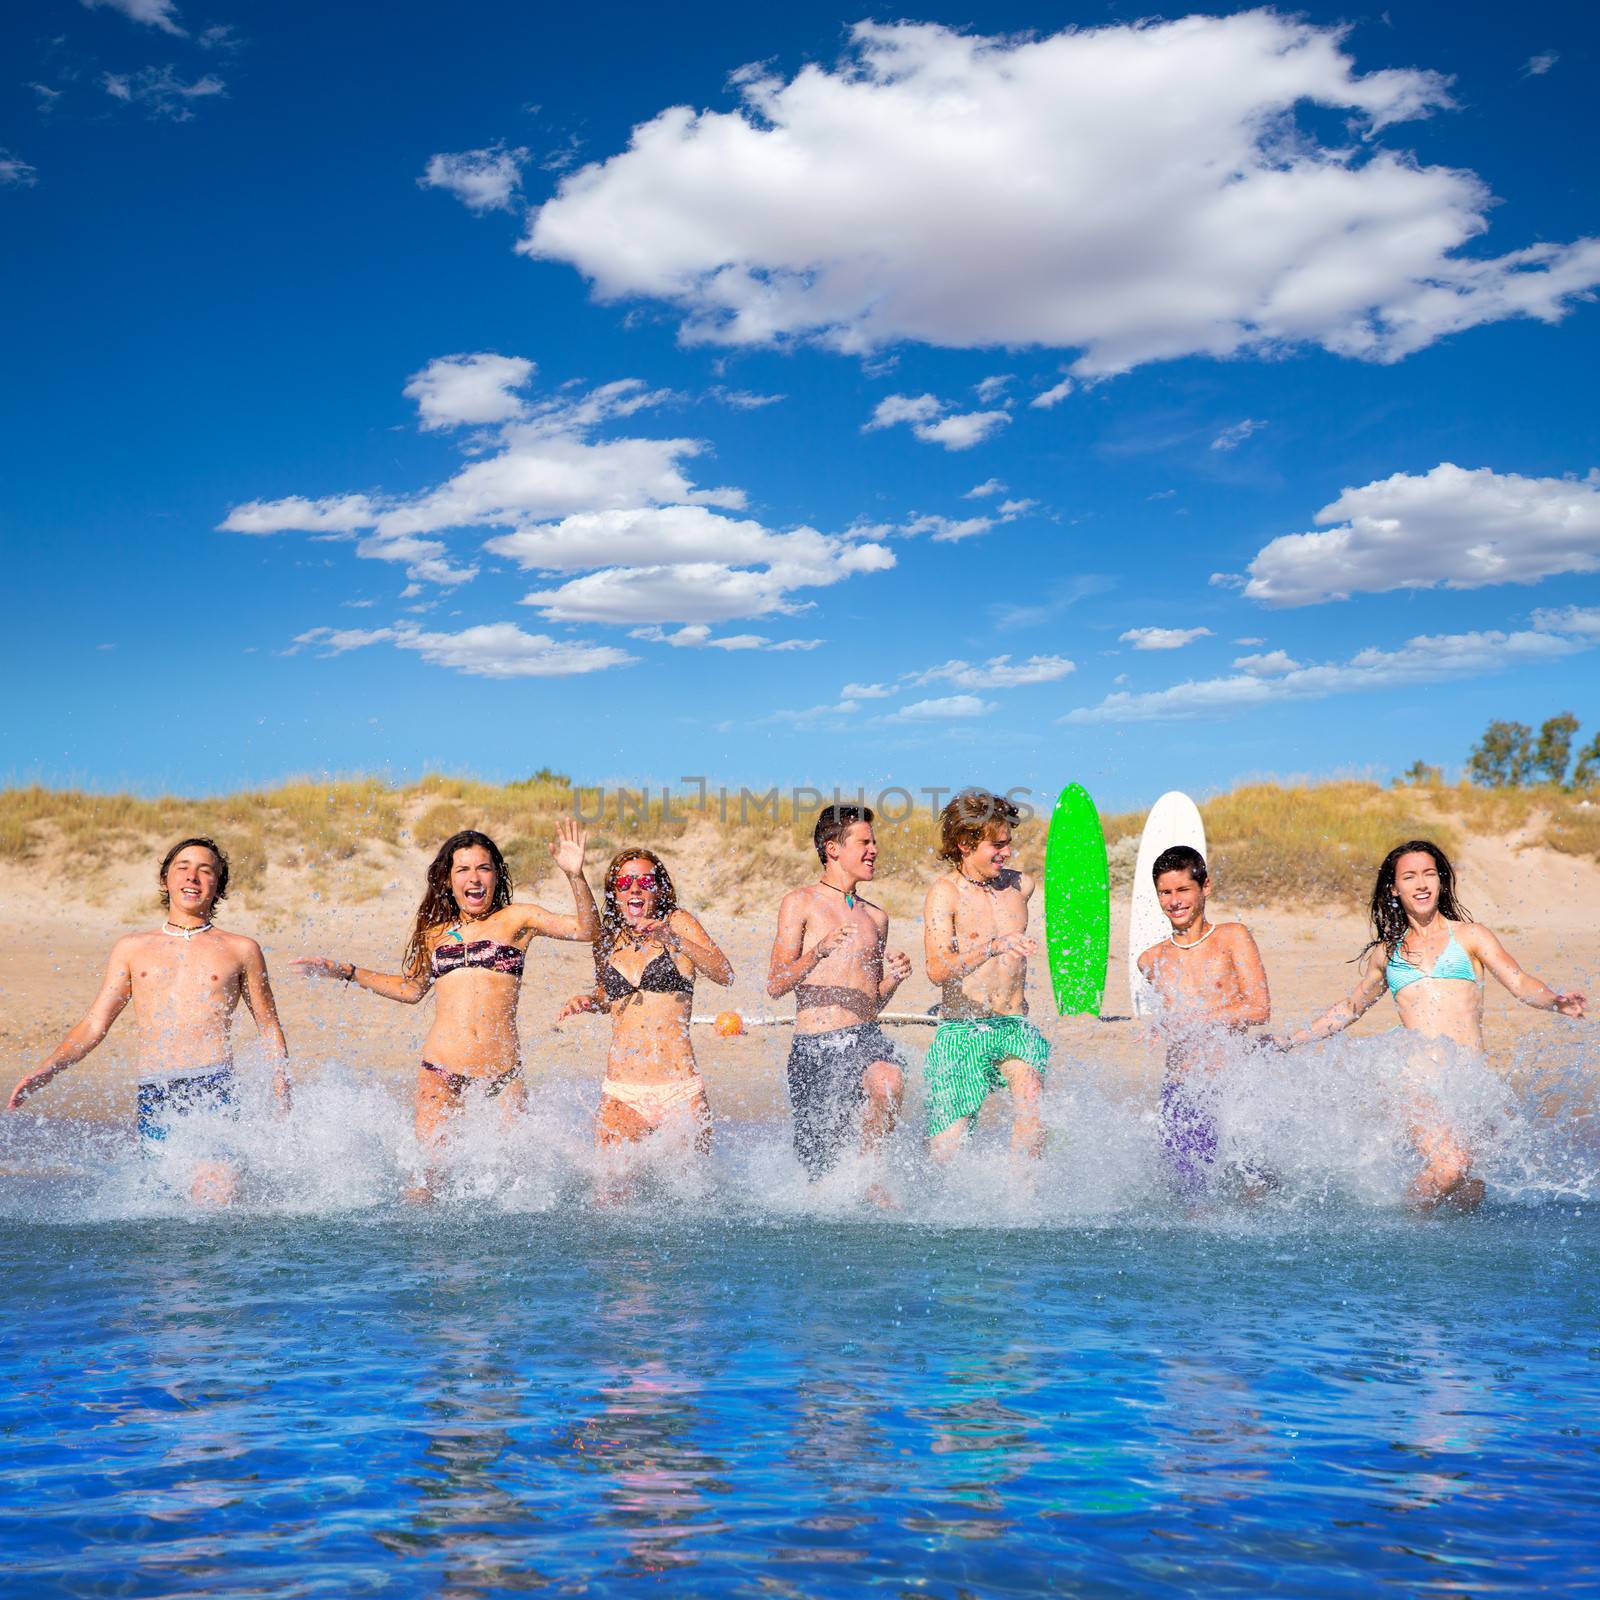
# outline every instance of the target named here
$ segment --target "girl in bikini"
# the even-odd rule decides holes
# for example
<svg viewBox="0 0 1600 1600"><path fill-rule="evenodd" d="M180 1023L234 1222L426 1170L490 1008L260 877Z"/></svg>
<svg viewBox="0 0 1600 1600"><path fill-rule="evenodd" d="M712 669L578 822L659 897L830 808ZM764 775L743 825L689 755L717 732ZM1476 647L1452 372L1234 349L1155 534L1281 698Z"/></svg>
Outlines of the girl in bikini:
<svg viewBox="0 0 1600 1600"><path fill-rule="evenodd" d="M1393 995L1403 1027L1427 1042L1446 1041L1479 1057L1485 1053L1482 1025L1484 971L1489 972L1521 1003L1576 1019L1585 1015L1586 997L1580 993L1558 993L1522 969L1489 928L1472 921L1456 899L1455 872L1443 851L1430 842L1417 839L1391 849L1379 870L1370 906L1374 937L1361 954L1357 982L1352 994L1302 1030L1276 1042L1282 1050L1325 1038L1350 1026L1388 990ZM1483 1183L1470 1175L1471 1156L1435 1106L1420 1101L1411 1134L1425 1165L1411 1187L1414 1201L1427 1210L1446 1203L1470 1211L1482 1200Z"/></svg>
<svg viewBox="0 0 1600 1600"><path fill-rule="evenodd" d="M601 929L595 950L596 987L568 1001L557 1017L558 1023L581 1012L606 1011L613 1017L613 1036L598 1115L597 1141L602 1147L643 1140L669 1122L687 1117L695 1130L695 1146L702 1154L710 1150L711 1113L690 1040L691 1003L696 974L724 987L734 975L726 957L692 914L678 907L674 887L664 863L652 851L631 849L614 856L605 875Z"/></svg>
<svg viewBox="0 0 1600 1600"><path fill-rule="evenodd" d="M446 839L433 860L399 974L381 973L332 957L303 957L292 964L304 976L336 979L400 1003L417 1004L437 985L438 1000L416 1086L416 1129L419 1143L436 1145L470 1093L501 1099L509 1115L525 1106L516 1012L526 950L533 936L590 942L600 935L600 918L582 869L586 834L574 819L562 819L550 847L551 858L568 880L576 911L564 916L534 904L512 902L512 882L497 844L481 831L465 830Z"/></svg>

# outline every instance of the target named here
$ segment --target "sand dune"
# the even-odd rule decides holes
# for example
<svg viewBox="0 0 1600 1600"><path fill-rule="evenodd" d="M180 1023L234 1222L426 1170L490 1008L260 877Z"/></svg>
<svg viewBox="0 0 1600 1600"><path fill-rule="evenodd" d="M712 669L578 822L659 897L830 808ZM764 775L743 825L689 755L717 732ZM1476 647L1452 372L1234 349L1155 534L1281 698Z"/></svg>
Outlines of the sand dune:
<svg viewBox="0 0 1600 1600"><path fill-rule="evenodd" d="M393 971L419 896L426 852L388 847L381 888L354 904L340 904L341 868L271 871L254 894L240 893L222 906L218 921L259 938L266 951L298 1076L315 1075L330 1061L381 1077L405 1093L421 1053L432 1003L412 1008L292 977L287 964L298 953L329 953ZM14 942L0 977L0 1075L9 1084L36 1064L90 1004L112 940L127 930L157 924L152 861L104 866L74 898L46 853L32 863L0 865L0 913L29 935ZM1561 987L1600 988L1592 909L1600 898L1600 865L1541 847L1525 830L1473 836L1458 850L1462 897L1475 915L1498 930L1527 968ZM1272 984L1275 1024L1299 1020L1347 991L1366 932L1360 911L1314 898L1259 907L1226 901L1227 862L1219 859L1214 919L1243 918L1255 930ZM702 987L696 1011L733 1009L752 1017L781 1011L762 992L778 889L763 890L771 909L730 912L727 885L738 866L714 834L693 831L665 848L682 897L726 948L737 972L731 992ZM546 1075L598 1085L610 1032L604 1018L580 1018L556 1030L551 1020L563 999L589 983L587 949L537 940L530 954L519 1013L530 1080ZM765 1029L737 1040L697 1037L700 1058L720 1117L764 1117L781 1113L788 1029ZM1054 1018L1042 964L1029 975L1036 1019L1056 1043L1061 1071L1074 1060L1108 1061L1124 1072L1131 1093L1147 1089L1160 1067L1134 1022ZM43 1115L129 1119L133 1101L133 1030L124 1020L96 1053L30 1102ZM912 953L918 970L894 1003L897 1010L924 1010L936 997L920 970L919 883L882 882L876 896L896 914L892 941ZM1485 1025L1491 1050L1504 1057L1520 1034L1566 1025L1520 1007L1491 983ZM1125 894L1114 900L1108 1014L1126 1013ZM555 879L523 886L518 896L562 907L566 888ZM1362 1034L1395 1026L1394 1008L1385 1001L1358 1025ZM902 1033L919 1060L928 1032L912 1027ZM239 1039L247 1051L254 1025L241 1012ZM588 876L597 884L604 864L591 856Z"/></svg>

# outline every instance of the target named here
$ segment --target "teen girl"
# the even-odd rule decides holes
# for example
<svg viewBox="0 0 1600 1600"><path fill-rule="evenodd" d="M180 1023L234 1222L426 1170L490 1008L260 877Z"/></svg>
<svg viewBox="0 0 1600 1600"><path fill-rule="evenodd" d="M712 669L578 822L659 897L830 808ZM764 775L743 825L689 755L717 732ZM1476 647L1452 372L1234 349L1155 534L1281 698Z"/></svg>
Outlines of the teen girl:
<svg viewBox="0 0 1600 1600"><path fill-rule="evenodd" d="M571 999L558 1015L558 1022L587 1010L611 1013L613 1033L597 1122L597 1140L602 1147L645 1139L669 1123L692 1126L697 1150L710 1150L711 1112L690 1039L692 996L697 976L726 987L734 977L730 962L693 915L678 906L674 887L664 862L650 850L631 849L617 854L606 871L594 990Z"/></svg>
<svg viewBox="0 0 1600 1600"><path fill-rule="evenodd" d="M469 1095L501 1100L510 1114L525 1105L516 1012L527 947L535 936L571 941L593 941L600 933L599 915L582 870L586 835L574 819L562 819L550 847L551 858L570 883L575 913L565 916L533 904L512 902L512 881L496 842L481 832L467 829L446 839L433 860L399 974L379 973L333 957L304 957L292 964L304 976L336 979L391 1000L414 1005L435 989L438 1003L425 1043L416 1088L416 1130L420 1143L437 1143Z"/></svg>
<svg viewBox="0 0 1600 1600"><path fill-rule="evenodd" d="M1361 953L1357 982L1351 994L1315 1021L1279 1043L1285 1049L1330 1036L1350 1026L1388 992L1393 995L1403 1027L1424 1041L1446 1041L1478 1057L1484 1054L1482 1024L1484 973L1489 973L1521 1003L1576 1019L1585 1015L1586 997L1580 993L1559 993L1523 970L1488 927L1472 921L1457 899L1455 873L1443 850L1429 841L1414 840L1391 849L1379 869L1370 905L1374 937ZM1445 1203L1471 1210L1483 1197L1482 1181L1470 1176L1471 1155L1437 1107L1423 1100L1416 1103L1412 1137L1425 1164L1412 1186L1413 1200L1427 1209Z"/></svg>

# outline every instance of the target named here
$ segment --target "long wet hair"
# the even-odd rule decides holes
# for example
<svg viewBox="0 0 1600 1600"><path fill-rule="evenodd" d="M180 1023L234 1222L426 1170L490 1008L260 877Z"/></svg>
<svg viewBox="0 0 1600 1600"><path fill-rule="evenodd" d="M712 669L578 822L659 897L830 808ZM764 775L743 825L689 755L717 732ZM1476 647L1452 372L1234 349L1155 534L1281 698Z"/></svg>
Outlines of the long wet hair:
<svg viewBox="0 0 1600 1600"><path fill-rule="evenodd" d="M403 970L407 978L419 978L427 971L429 963L428 936L436 930L447 927L460 920L461 912L450 885L454 854L459 850L476 847L487 852L498 878L487 915L511 905L513 890L512 880L499 847L484 833L470 829L457 832L443 842L428 869L425 889L404 955Z"/></svg>
<svg viewBox="0 0 1600 1600"><path fill-rule="evenodd" d="M627 924L617 900L616 880L622 865L630 860L643 860L649 863L656 877L655 898L655 917L665 919L678 909L675 888L665 863L653 851L643 848L627 848L613 857L605 872L601 913L602 930L596 946L596 959L608 959L615 947L616 940Z"/></svg>
<svg viewBox="0 0 1600 1600"><path fill-rule="evenodd" d="M1441 848L1427 840L1411 840L1397 846L1388 853L1379 868L1370 903L1370 914L1374 937L1362 950L1361 956L1381 945L1391 957L1403 942L1409 927L1408 919L1396 893L1395 882L1398 861L1409 853L1424 853L1431 857L1437 868L1440 881L1439 910L1449 921L1468 922L1474 920L1456 898L1454 868Z"/></svg>

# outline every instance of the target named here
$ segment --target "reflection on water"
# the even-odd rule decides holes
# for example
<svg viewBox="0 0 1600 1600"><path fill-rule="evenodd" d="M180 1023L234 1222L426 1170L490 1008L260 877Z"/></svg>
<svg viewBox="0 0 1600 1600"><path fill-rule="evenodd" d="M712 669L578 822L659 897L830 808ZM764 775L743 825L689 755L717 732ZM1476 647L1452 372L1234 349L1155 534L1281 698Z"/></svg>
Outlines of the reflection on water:
<svg viewBox="0 0 1600 1600"><path fill-rule="evenodd" d="M1600 1587L1587 1512L1600 1490L1594 1435L1600 1224L1571 1208L1507 1209L1448 1224L1348 1211L1108 1228L983 1228L733 1220L666 1204L621 1215L390 1213L354 1221L175 1219L0 1230L10 1269L0 1368L0 1424L8 1449L0 1528L17 1593L493 1596L534 1590L607 1595L663 1585L693 1595L974 1594L1398 1594L1556 1591Z"/></svg>
<svg viewBox="0 0 1600 1600"><path fill-rule="evenodd" d="M397 1203L415 1156L402 1103L331 1068L304 1086L289 1123L250 1113L228 1131L247 1177L240 1208L207 1216L188 1205L186 1165L216 1132L198 1125L146 1160L118 1132L0 1118L0 1240L7 1292L0 1320L0 1527L10 1588L23 1595L492 1596L530 1591L751 1596L1073 1594L1305 1596L1600 1592L1594 1541L1600 1254L1594 1072L1546 1042L1503 1080L1476 1068L1451 1079L1454 1110L1479 1133L1491 1203L1475 1218L1416 1220L1400 1204L1415 1164L1384 1041L1344 1041L1319 1057L1258 1062L1218 1093L1223 1146L1269 1161L1282 1187L1261 1205L1187 1204L1167 1183L1151 1108L1080 1063L1052 1077L1047 1157L1019 1184L999 1130L935 1173L920 1159L913 1112L889 1165L896 1212L862 1205L860 1173L807 1185L783 1129L725 1123L709 1166L688 1173L642 1149L622 1203L598 1208L589 1105L551 1093L517 1136L467 1127L439 1204L414 1210Z"/></svg>

